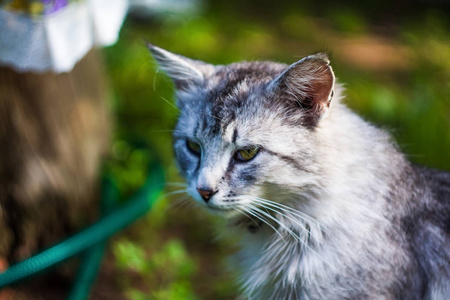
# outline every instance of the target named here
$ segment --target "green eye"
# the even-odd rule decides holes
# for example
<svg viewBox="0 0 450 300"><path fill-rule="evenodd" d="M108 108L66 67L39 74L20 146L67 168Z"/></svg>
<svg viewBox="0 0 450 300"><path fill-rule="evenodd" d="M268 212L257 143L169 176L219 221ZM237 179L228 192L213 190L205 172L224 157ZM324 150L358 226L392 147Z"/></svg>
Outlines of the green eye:
<svg viewBox="0 0 450 300"><path fill-rule="evenodd" d="M235 159L242 162L246 162L251 160L252 159L259 153L260 147L258 146L250 146L252 147L247 147L243 149L237 151L235 155Z"/></svg>
<svg viewBox="0 0 450 300"><path fill-rule="evenodd" d="M197 155L199 155L201 153L201 149L200 145L192 141L188 140L187 141L187 146L190 151Z"/></svg>

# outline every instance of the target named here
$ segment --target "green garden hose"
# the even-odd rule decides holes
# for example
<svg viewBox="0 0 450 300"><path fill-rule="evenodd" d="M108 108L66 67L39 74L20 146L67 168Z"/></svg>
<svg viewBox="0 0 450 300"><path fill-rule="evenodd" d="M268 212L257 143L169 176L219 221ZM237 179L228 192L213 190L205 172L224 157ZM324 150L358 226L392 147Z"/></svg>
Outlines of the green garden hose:
<svg viewBox="0 0 450 300"><path fill-rule="evenodd" d="M82 259L79 266L77 275L66 300L83 300L88 299L93 283L94 283L98 273L106 247L106 241L102 241L85 251L82 256ZM105 177L102 181L101 204L101 214L106 215L111 212L118 203L119 199L119 191L117 186L111 178Z"/></svg>
<svg viewBox="0 0 450 300"><path fill-rule="evenodd" d="M98 266L93 265L92 261L98 264L103 252L101 248L101 242L113 234L127 226L147 212L158 197L162 190L164 181L162 168L156 161L152 161L149 166L148 176L144 185L123 205L116 209L112 212L107 214L94 224L71 237L48 249L34 256L12 266L3 273L0 274L0 289L39 273L89 249L96 251L84 253L87 255L81 264L81 268L90 266L93 267L91 271L81 272L78 285L84 288L84 292L80 290L73 290L69 299L73 300L77 299L86 299L89 287L86 288L86 280L94 279ZM117 197L117 192L112 192L115 186L112 182L107 180L103 189L104 197Z"/></svg>

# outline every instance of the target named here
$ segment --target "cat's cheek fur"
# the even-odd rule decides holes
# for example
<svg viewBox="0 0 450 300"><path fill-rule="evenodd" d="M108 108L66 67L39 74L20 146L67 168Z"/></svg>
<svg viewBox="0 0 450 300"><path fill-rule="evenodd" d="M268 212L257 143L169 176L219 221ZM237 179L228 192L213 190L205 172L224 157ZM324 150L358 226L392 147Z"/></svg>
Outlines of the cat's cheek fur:
<svg viewBox="0 0 450 300"><path fill-rule="evenodd" d="M186 146L186 140L182 139L179 139L174 142L174 146L173 146L176 159L177 166L181 173L186 179L190 178L194 175L195 171L198 167L200 158L193 154L189 152Z"/></svg>

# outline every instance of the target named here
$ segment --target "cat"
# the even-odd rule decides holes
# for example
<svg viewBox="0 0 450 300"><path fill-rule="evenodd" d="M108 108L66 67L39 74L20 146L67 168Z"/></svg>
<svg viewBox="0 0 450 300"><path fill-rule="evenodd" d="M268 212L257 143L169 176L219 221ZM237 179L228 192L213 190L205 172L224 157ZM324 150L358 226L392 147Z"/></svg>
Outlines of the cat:
<svg viewBox="0 0 450 300"><path fill-rule="evenodd" d="M211 212L228 220L228 230L240 239L240 251L234 256L239 273L244 297L250 299L425 299L441 300L450 299L450 173L443 172L414 165L407 161L388 133L364 121L342 103L343 88L337 83L327 55L320 53L306 57L290 65L272 62L243 62L217 66L186 58L149 44L149 49L159 64L174 82L180 115L174 133L174 151L180 171L187 181L187 191L195 201Z"/></svg>

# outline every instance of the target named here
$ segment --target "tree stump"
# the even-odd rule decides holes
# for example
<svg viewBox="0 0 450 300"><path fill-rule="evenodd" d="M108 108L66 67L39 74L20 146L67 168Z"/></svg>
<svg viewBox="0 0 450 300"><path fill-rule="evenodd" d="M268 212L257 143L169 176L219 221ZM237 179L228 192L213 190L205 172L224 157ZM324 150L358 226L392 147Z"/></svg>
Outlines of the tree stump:
<svg viewBox="0 0 450 300"><path fill-rule="evenodd" d="M68 73L18 73L7 67L0 67L0 258L6 258L10 264L23 259L65 237L94 219L97 213L98 203L99 166L102 156L108 152L110 136L110 123L107 105L107 94L102 60L97 50L92 50Z"/></svg>

